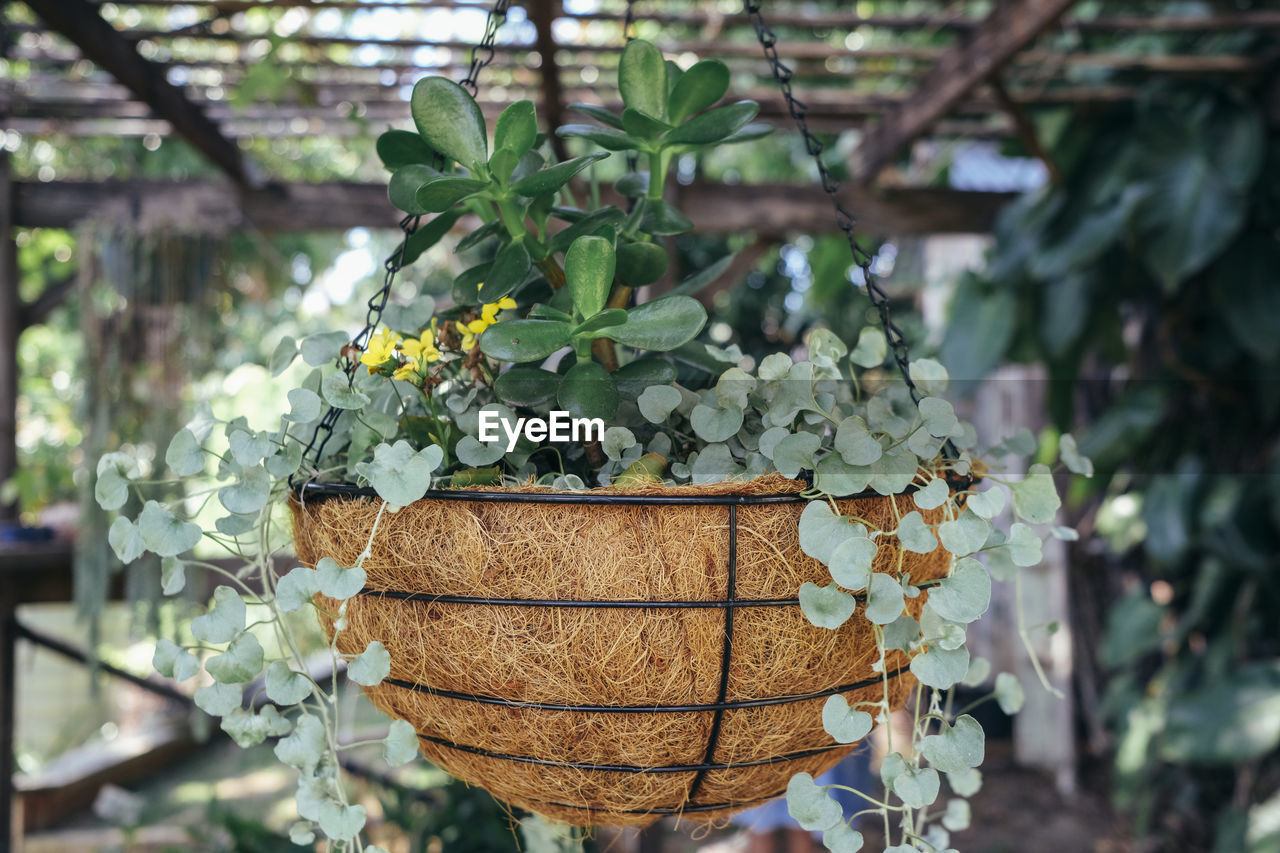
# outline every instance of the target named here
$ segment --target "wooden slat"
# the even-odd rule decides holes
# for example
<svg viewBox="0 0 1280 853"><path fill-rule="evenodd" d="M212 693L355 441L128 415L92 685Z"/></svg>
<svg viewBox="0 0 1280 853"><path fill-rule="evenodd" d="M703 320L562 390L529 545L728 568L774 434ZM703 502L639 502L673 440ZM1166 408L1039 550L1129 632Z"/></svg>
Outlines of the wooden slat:
<svg viewBox="0 0 1280 853"><path fill-rule="evenodd" d="M1049 27L1073 4L1075 0L1021 0L999 4L980 27L976 28L965 42L949 49L918 82L916 90L903 104L886 114L879 126L865 137L855 151L852 172L862 181L872 180L894 157L944 115L982 81L986 79Z"/></svg>
<svg viewBox="0 0 1280 853"><path fill-rule="evenodd" d="M160 117L171 123L174 129L238 184L247 185L250 178L239 148L223 135L217 126L185 97L184 93L165 79L164 69L143 58L132 43L100 16L96 7L85 0L26 0L28 6L53 29L75 44L91 60L113 75Z"/></svg>
<svg viewBox="0 0 1280 853"><path fill-rule="evenodd" d="M30 227L67 227L80 220L112 210L111 204L147 220L186 221L195 218L210 230L233 228L248 222L263 230L298 231L394 226L399 215L387 202L385 184L279 184L238 194L222 183L197 181L181 182L112 181L94 182L16 183L14 213L17 224ZM700 230L709 233L752 231L762 235L783 236L798 232L823 233L836 230L829 202L816 186L783 184L734 186L697 184L680 188L676 201ZM896 189L873 193L856 187L845 187L842 198L849 207L884 233L980 233L988 231L997 211L1013 194L934 189Z"/></svg>

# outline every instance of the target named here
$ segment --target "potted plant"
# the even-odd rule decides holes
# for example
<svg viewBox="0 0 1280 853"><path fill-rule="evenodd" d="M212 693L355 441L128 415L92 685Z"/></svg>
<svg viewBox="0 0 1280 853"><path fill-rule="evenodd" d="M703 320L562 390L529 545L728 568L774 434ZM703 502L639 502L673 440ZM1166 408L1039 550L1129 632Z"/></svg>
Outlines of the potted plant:
<svg viewBox="0 0 1280 853"><path fill-rule="evenodd" d="M465 88L435 76L418 82L410 105L418 133L390 130L377 143L406 229L368 327L352 341L344 331L281 344L271 362L278 373L300 356L318 369L288 395L291 410L273 431L202 418L176 435L164 458L175 476L195 478L215 459L221 515L208 531L155 501L111 526L111 544L126 562L149 550L163 556L166 592L180 591L186 567L220 568L189 554L205 538L245 559L191 626L190 642L158 641L156 669L181 680L208 673L195 701L244 746L277 736L276 756L299 771L297 843L320 834L358 850L365 809L350 801L339 770L337 683L313 678L303 666L298 636L313 609L327 633L331 662L393 718L384 751L393 764L423 754L513 804L573 824L646 823L666 813L710 819L785 792L793 816L834 850L858 850L863 840L814 779L905 703L915 715L909 743L893 743L881 770L885 792L862 792L902 850L946 849L948 831L963 827L983 752L983 731L972 716L952 714L948 690L987 680L985 662L969 659L964 627L986 611L991 583L1036 563L1059 502L1049 467L1039 463L1018 481L1003 479L997 461L1036 450L1024 433L975 461L976 437L943 397L947 372L933 360L912 361L903 381L888 380L885 333L865 328L852 349L824 328L810 333L804 354L776 353L745 370L739 353L698 342L707 314L691 294L715 275L701 271L654 300L636 302L636 290L661 280L669 266L662 239L693 227L662 193L674 155L759 137L754 102L723 104L729 70L712 59L681 69L639 39L622 52L618 81L624 112L578 106L594 122L556 130L605 150L553 163L531 102L510 105L490 128ZM394 272L461 227L455 251L474 263L455 279L451 304L388 302ZM614 183L626 205L582 204L570 181L616 151L639 165ZM121 507L138 466L115 453L98 465L97 496L106 509ZM1002 672L992 695L1011 713L1021 704L1021 686ZM291 537L302 565L279 573L271 557ZM1087 467L1064 435L1060 457L1074 471ZM284 654L268 662L259 635L267 632ZM254 630L246 629L246 600L264 607Z"/></svg>

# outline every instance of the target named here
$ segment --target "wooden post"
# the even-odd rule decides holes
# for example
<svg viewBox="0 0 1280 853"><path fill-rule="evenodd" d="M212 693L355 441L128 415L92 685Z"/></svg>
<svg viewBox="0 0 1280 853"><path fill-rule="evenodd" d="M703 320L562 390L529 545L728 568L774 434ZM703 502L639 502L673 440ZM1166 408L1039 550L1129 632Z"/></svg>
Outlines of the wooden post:
<svg viewBox="0 0 1280 853"><path fill-rule="evenodd" d="M10 157L6 151L0 151L0 489L17 473L16 419L18 390L17 352L21 309L18 291L18 273L13 223L14 197ZM17 515L16 501L6 501L0 496L0 521L16 519Z"/></svg>

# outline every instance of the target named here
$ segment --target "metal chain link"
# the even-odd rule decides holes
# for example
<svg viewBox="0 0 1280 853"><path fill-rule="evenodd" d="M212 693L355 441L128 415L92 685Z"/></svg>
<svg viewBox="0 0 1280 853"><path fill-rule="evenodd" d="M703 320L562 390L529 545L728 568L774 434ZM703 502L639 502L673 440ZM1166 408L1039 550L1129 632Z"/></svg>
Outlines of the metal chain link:
<svg viewBox="0 0 1280 853"><path fill-rule="evenodd" d="M629 43L634 40L633 30L635 22L634 7L635 0L626 0L626 6L623 27L623 34L625 43Z"/></svg>
<svg viewBox="0 0 1280 853"><path fill-rule="evenodd" d="M840 185L821 158L825 145L810 131L807 121L807 105L794 96L791 84L792 70L781 61L776 48L777 38L763 18L760 0L744 0L744 7L754 26L759 42L786 103L789 112L804 140L806 148L816 164L821 186L833 203L837 226L846 236L855 264L861 269L869 298L879 314L880 322L892 351L893 356L913 400L919 402L921 395L910 375L908 346L905 336L891 318L890 299L870 270L874 257L860 245L854 233L857 223L856 219L840 200L838 194Z"/></svg>
<svg viewBox="0 0 1280 853"><path fill-rule="evenodd" d="M336 362L336 367L347 375L349 385L354 382L360 354L364 351L385 310L398 273L403 268L409 240L418 228L421 217L414 215L407 215L398 222L403 238L395 251L383 263L384 273L383 284L368 300L364 327L343 350ZM494 60L497 32L505 21L511 0L496 0L487 15L485 32L481 42L472 49L469 70L460 84L474 96L478 93L477 83L480 72ZM343 411L331 406L318 423L302 455L303 463L312 457L317 465L323 457L324 450ZM437 155L436 169L443 169L443 158ZM290 487L295 486L294 477L290 477Z"/></svg>

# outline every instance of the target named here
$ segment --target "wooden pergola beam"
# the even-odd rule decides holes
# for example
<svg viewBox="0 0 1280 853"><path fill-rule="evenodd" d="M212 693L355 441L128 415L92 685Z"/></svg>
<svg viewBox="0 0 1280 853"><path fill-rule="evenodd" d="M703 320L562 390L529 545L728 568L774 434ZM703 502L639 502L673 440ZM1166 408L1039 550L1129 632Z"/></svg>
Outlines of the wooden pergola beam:
<svg viewBox="0 0 1280 853"><path fill-rule="evenodd" d="M187 140L238 185L246 186L250 183L249 174L240 149L222 133L218 126L185 96L182 90L167 81L164 67L151 62L140 55L135 45L101 17L96 6L86 0L25 0L28 6L51 28L75 44L87 58L109 72L161 118L169 122L177 133Z"/></svg>
<svg viewBox="0 0 1280 853"><path fill-rule="evenodd" d="M212 181L126 181L60 182L15 182L13 212L15 225L30 227L68 227L93 216L122 215L153 221L200 221L209 231L230 230L247 225L267 231L302 231L394 226L400 217L387 200L385 184L333 183L318 184L286 183L239 193L224 183ZM798 232L823 233L836 230L829 202L815 186L790 184L744 185L696 184L679 188L675 201L701 231L716 233L752 231L763 236L785 236ZM885 233L982 233L989 230L997 212L1015 194L938 189L896 189L877 193L849 185L842 189L842 202ZM621 204L622 200L605 193L605 202Z"/></svg>
<svg viewBox="0 0 1280 853"><path fill-rule="evenodd" d="M559 0L528 0L528 14L535 27L537 51L541 61L539 69L542 113L540 117L543 127L556 128L564 124L563 118L564 96L560 74L560 67L556 60L557 44L553 29L554 20L563 12ZM559 160L567 160L567 150L564 139L551 132L549 139L553 151Z"/></svg>
<svg viewBox="0 0 1280 853"><path fill-rule="evenodd" d="M904 102L885 114L879 125L862 140L854 153L851 172L863 182L871 181L893 158L943 116L978 84L984 81L1061 17L1076 0L1005 0L964 41L947 50L918 82L915 92Z"/></svg>

